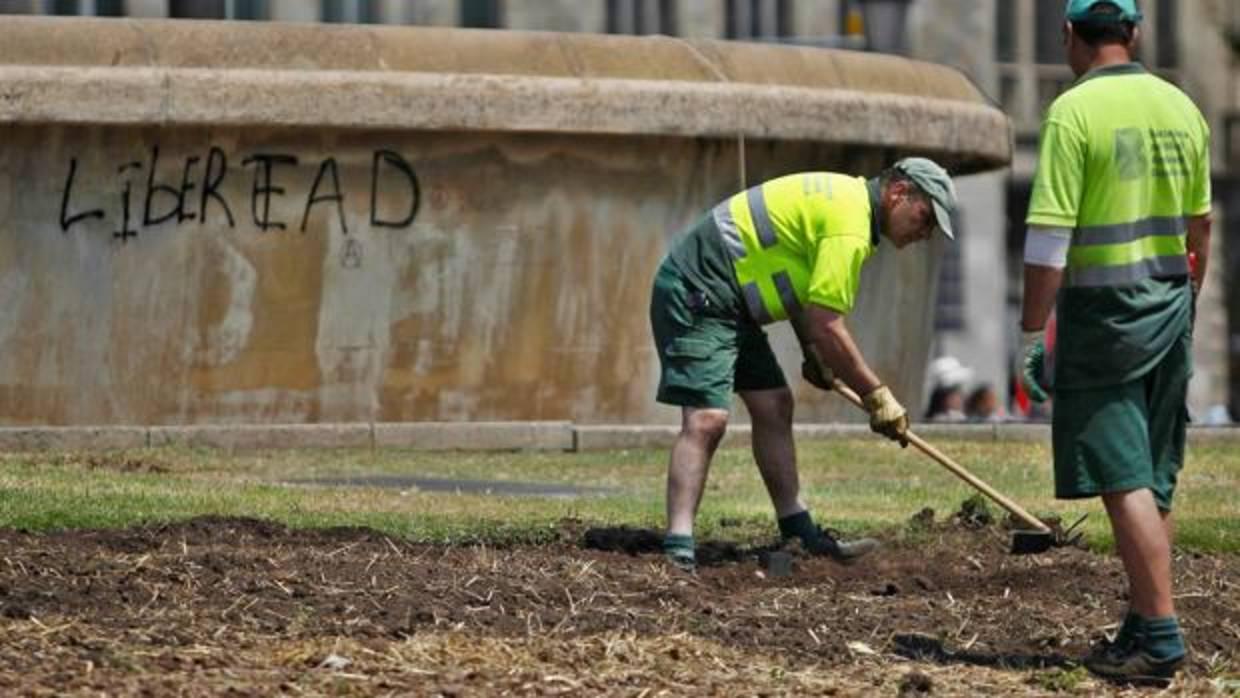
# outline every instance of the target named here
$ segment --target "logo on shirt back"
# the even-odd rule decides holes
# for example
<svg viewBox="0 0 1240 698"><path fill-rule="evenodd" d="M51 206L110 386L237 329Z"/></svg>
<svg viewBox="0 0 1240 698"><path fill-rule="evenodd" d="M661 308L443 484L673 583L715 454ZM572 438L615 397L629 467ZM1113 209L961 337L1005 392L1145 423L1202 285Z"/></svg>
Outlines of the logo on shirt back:
<svg viewBox="0 0 1240 698"><path fill-rule="evenodd" d="M1132 180L1141 178L1145 176L1148 168L1148 163L1142 129L1137 128L1124 128L1115 130L1114 154L1115 164L1118 175L1121 180Z"/></svg>
<svg viewBox="0 0 1240 698"><path fill-rule="evenodd" d="M1149 134L1151 143L1153 172L1154 177L1186 177L1189 172L1189 157L1187 153L1190 141L1190 136L1187 132L1177 129L1150 129Z"/></svg>

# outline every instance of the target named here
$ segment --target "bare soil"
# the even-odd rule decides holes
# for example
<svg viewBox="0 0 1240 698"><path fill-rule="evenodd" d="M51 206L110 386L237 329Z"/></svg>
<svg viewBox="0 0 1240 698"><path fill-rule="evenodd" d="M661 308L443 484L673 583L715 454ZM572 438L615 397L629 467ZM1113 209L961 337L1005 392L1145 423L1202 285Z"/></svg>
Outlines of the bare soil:
<svg viewBox="0 0 1240 698"><path fill-rule="evenodd" d="M502 548L414 545L363 529L297 530L253 519L202 518L174 524L127 529L36 534L0 528L0 694L5 695L791 695L957 695L1118 691L1088 678L1073 660L1113 627L1125 607L1124 576L1116 558L1072 547L1021 558L1007 554L1007 536L996 526L968 527L955 522L933 524L916 536L886 541L884 549L850 568L794 552L791 575L767 574L765 551L714 541L698 551L705 564L693 576L664 565L654 531L591 528L577 521L563 521L557 543ZM1240 557L1178 554L1175 561L1177 603L1192 651L1192 662L1172 692L1233 691L1240 661Z"/></svg>

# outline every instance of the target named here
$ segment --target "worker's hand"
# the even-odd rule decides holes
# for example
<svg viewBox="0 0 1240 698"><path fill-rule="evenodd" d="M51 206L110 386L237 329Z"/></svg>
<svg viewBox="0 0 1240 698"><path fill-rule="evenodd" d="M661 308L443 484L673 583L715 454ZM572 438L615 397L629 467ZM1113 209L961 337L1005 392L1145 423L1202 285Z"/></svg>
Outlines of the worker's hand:
<svg viewBox="0 0 1240 698"><path fill-rule="evenodd" d="M1050 386L1044 381L1046 352L1044 336L1044 330L1022 331L1022 338L1018 370L1021 383L1029 397L1035 402L1040 403L1045 402L1050 396Z"/></svg>
<svg viewBox="0 0 1240 698"><path fill-rule="evenodd" d="M802 377L808 382L821 390L828 391L832 390L833 383L835 378L833 371L820 362L811 358L807 358L803 361L802 368Z"/></svg>
<svg viewBox="0 0 1240 698"><path fill-rule="evenodd" d="M888 387L881 385L862 398L864 406L870 414L870 424L872 431L883 435L900 443L901 447L906 447L908 443L907 435L909 424L906 410L896 399Z"/></svg>

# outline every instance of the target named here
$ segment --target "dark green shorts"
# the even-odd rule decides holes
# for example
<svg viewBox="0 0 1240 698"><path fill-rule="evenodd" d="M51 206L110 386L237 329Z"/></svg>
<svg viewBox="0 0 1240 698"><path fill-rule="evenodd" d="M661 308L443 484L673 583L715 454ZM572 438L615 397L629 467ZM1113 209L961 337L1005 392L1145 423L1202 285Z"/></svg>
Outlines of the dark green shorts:
<svg viewBox="0 0 1240 698"><path fill-rule="evenodd" d="M1151 489L1160 510L1170 511L1178 474L1184 460L1187 417L1186 401L1188 381L1191 374L1191 340L1185 335L1157 366L1143 377L1121 384L1092 389L1058 391L1055 396L1052 419L1055 471L1056 497L1064 499L1080 498L1144 488Z"/></svg>
<svg viewBox="0 0 1240 698"><path fill-rule="evenodd" d="M733 391L765 390L786 387L787 383L763 330L747 318L731 317L710 305L702 291L687 282L673 264L665 260L655 278L650 310L651 326L661 366L661 373L657 396L659 402L680 406L730 409Z"/></svg>

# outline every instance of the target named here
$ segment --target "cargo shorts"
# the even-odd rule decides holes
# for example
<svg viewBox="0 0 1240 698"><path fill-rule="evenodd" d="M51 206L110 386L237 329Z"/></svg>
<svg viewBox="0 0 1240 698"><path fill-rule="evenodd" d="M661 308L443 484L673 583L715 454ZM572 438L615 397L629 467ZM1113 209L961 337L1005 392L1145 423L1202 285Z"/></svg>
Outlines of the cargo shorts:
<svg viewBox="0 0 1240 698"><path fill-rule="evenodd" d="M1184 461L1187 418L1186 398L1191 369L1191 340L1186 333L1171 349L1159 364L1142 377L1121 384L1089 389L1056 391L1052 417L1056 497L1064 500L1146 488L1150 489L1160 510L1170 512L1178 475Z"/></svg>
<svg viewBox="0 0 1240 698"><path fill-rule="evenodd" d="M731 409L733 392L782 388L788 385L764 331L748 317L735 317L722 309L713 307L705 293L695 286L666 258L655 276L650 309L650 321L661 369L657 400L662 403L687 407Z"/></svg>

